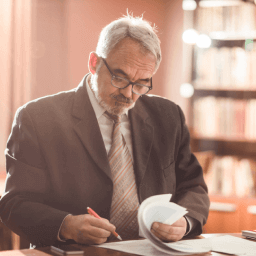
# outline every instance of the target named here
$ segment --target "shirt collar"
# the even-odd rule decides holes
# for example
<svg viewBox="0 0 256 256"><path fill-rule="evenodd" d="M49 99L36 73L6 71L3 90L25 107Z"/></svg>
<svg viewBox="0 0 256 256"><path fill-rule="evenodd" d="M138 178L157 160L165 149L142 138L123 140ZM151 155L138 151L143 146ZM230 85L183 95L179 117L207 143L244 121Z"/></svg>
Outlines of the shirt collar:
<svg viewBox="0 0 256 256"><path fill-rule="evenodd" d="M98 101L95 96L90 87L89 84L88 80L90 76L89 75L86 79L86 86L89 98L96 115L97 120L104 114L105 110L98 102Z"/></svg>
<svg viewBox="0 0 256 256"><path fill-rule="evenodd" d="M106 110L100 105L97 99L91 89L89 85L88 78L89 80L90 76L87 76L86 81L86 86L89 98L96 115L97 120L103 115ZM127 119L128 116L128 111L126 110L125 114L124 114Z"/></svg>

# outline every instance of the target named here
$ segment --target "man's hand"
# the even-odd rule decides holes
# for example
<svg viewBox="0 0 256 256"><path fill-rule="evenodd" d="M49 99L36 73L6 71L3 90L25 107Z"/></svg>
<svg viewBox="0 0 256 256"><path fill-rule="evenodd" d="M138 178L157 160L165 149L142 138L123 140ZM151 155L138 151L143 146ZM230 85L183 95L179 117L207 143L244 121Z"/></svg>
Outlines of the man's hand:
<svg viewBox="0 0 256 256"><path fill-rule="evenodd" d="M75 216L70 215L66 217L61 227L60 233L60 238L68 239L72 239L78 243L83 244L91 245L92 244L100 244L104 243L111 234L111 232L115 231L116 227L110 223L107 219L101 218L103 219L98 219L88 214L81 215Z"/></svg>
<svg viewBox="0 0 256 256"><path fill-rule="evenodd" d="M186 232L187 226L187 222L185 218L183 217L181 218L171 225L155 222L153 223L151 228L151 232L160 239L165 242L176 241L180 240L185 234Z"/></svg>

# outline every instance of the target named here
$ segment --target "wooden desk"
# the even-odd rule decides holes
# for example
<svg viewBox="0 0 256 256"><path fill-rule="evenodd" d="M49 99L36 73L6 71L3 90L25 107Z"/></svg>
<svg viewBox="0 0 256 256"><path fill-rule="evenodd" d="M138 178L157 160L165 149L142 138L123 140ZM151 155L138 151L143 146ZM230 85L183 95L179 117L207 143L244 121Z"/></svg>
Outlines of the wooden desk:
<svg viewBox="0 0 256 256"><path fill-rule="evenodd" d="M46 256L53 255L57 256L57 254L55 254L50 251L50 247L43 247L45 248L31 249L16 250L4 251L0 252L0 256ZM135 254L130 254L122 252L103 248L99 248L88 246L84 246L83 249L85 253L85 255L100 256L135 256ZM193 256L216 256L225 255L227 256L227 254L218 253L214 252L209 252L211 253L197 254L193 254ZM204 234L207 238L217 236L223 235L225 234ZM227 235L232 235L238 237L242 237L240 233L233 233ZM196 237L199 239L204 237L199 236L201 237ZM249 240L252 241L254 240Z"/></svg>

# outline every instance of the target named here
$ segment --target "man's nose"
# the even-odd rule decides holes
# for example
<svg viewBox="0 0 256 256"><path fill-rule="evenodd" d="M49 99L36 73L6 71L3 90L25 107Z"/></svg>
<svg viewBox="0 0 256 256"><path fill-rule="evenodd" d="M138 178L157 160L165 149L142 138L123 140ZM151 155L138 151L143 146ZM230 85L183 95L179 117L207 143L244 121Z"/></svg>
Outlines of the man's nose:
<svg viewBox="0 0 256 256"><path fill-rule="evenodd" d="M123 89L120 89L120 92L127 98L132 98L132 93L133 95L132 89L132 85L130 84L129 86Z"/></svg>

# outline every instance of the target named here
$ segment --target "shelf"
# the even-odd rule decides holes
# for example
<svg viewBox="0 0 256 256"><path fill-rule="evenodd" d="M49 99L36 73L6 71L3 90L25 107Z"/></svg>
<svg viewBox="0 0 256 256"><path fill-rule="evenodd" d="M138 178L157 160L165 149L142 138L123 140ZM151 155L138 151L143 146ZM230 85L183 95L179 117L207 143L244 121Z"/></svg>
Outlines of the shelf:
<svg viewBox="0 0 256 256"><path fill-rule="evenodd" d="M239 47L244 48L245 46L245 39L241 40L242 39L213 39L212 37L212 42L211 47L221 48L222 47ZM256 41L254 38L254 42Z"/></svg>
<svg viewBox="0 0 256 256"><path fill-rule="evenodd" d="M217 32L212 32L208 34L212 41L211 47L218 47L216 48L227 47L229 48L234 47L238 47L245 48L245 41L249 39L253 40L253 42L256 42L256 31L252 31L249 33L238 33L219 31L215 31Z"/></svg>
<svg viewBox="0 0 256 256"><path fill-rule="evenodd" d="M232 142L245 143L249 143L256 144L256 139L248 139L243 137L231 136L208 136L197 134L196 135L195 133L191 135L191 139L192 138L196 140L212 140L217 141Z"/></svg>
<svg viewBox="0 0 256 256"><path fill-rule="evenodd" d="M193 152L204 151L210 151L208 150L214 151L215 154L224 156L225 155L230 155L249 158L254 158L255 160L256 154L256 139L252 140L247 139L243 138L219 136L217 137L213 137L201 136L193 134L191 134L191 147Z"/></svg>
<svg viewBox="0 0 256 256"><path fill-rule="evenodd" d="M208 96L233 98L238 99L255 99L256 97L256 90L250 90L232 89L214 89L208 88L210 89L205 89L195 88L194 91L194 97L204 97Z"/></svg>
<svg viewBox="0 0 256 256"><path fill-rule="evenodd" d="M195 0L200 7L211 8L211 7L228 6L235 6L245 4L247 3L255 5L254 4L254 0L226 0L222 1L210 0Z"/></svg>
<svg viewBox="0 0 256 256"><path fill-rule="evenodd" d="M232 31L228 32L224 31L213 31L209 33L209 35L213 40L228 41L244 41L248 39L252 39L256 40L256 30L251 30L253 31L246 31L236 32Z"/></svg>

